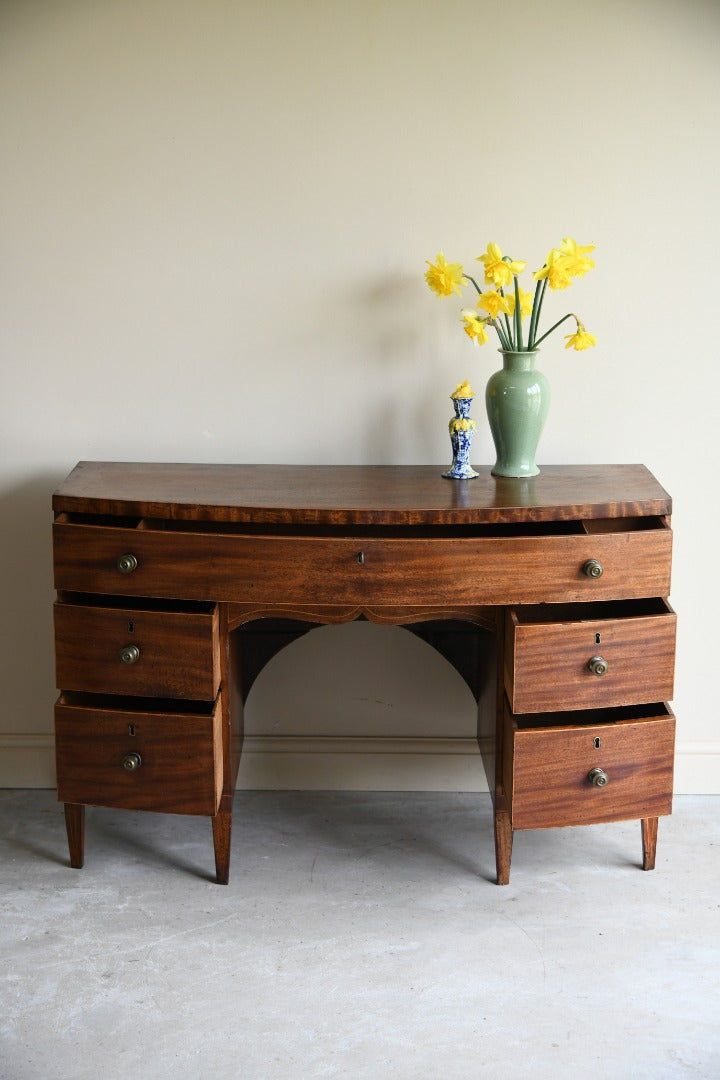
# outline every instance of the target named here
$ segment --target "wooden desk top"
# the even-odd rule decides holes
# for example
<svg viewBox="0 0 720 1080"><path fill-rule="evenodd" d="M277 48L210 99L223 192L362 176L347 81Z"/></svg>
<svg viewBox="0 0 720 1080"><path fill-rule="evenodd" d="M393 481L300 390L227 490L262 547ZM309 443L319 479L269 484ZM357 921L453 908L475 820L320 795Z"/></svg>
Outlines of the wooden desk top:
<svg viewBox="0 0 720 1080"><path fill-rule="evenodd" d="M54 511L235 523L334 526L363 525L471 525L539 521L670 515L671 499L644 465L545 466L538 477L517 479L491 477L488 467L477 479L462 481L443 479L441 466L353 466L253 465L80 462L52 497Z"/></svg>

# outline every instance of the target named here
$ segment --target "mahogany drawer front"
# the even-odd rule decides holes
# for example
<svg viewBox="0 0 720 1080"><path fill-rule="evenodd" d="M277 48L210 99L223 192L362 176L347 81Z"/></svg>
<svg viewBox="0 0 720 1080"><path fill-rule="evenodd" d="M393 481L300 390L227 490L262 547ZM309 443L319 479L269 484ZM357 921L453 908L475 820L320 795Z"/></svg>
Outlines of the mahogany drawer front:
<svg viewBox="0 0 720 1080"><path fill-rule="evenodd" d="M229 533L117 528L59 521L54 524L55 585L58 590L155 597L289 604L312 600L320 604L426 604L503 605L665 595L669 592L672 534L668 528L600 534L427 537L408 532L407 537L264 536ZM591 578L583 571L588 560L597 560L605 568L601 577ZM130 554L137 567L125 575L116 568L119 557Z"/></svg>
<svg viewBox="0 0 720 1080"><path fill-rule="evenodd" d="M221 704L219 698L212 709L200 714L131 711L66 703L62 696L55 708L56 763L59 801L128 809L169 812L193 815L214 815L218 809L222 786ZM137 755L140 763L132 772L122 764L128 755Z"/></svg>
<svg viewBox="0 0 720 1080"><path fill-rule="evenodd" d="M590 605L575 605L561 608L555 622L548 609L536 612L512 608L507 615L505 684L513 713L528 713L618 706L669 700L673 698L676 628L676 615L663 600L637 601L626 604Z"/></svg>
<svg viewBox="0 0 720 1080"><path fill-rule="evenodd" d="M675 719L667 706L658 706L656 715L632 718L603 723L572 726L523 726L523 719L505 714L505 786L510 798L513 829L526 829L571 826L665 815L671 813L672 799ZM601 769L608 779L604 786L595 786L590 777L593 769Z"/></svg>
<svg viewBox="0 0 720 1080"><path fill-rule="evenodd" d="M220 685L218 610L208 605L208 611L169 611L97 606L58 602L55 606L56 685L65 690L214 701Z"/></svg>

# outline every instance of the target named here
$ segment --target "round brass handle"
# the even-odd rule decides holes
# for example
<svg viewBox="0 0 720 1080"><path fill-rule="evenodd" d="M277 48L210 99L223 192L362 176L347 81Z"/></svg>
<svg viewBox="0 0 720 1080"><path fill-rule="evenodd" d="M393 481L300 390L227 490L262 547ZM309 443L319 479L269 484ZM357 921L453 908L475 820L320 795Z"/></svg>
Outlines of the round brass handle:
<svg viewBox="0 0 720 1080"><path fill-rule="evenodd" d="M142 760L139 754L135 753L128 753L122 760L122 765L125 770L129 772L135 772L142 766Z"/></svg>
<svg viewBox="0 0 720 1080"><path fill-rule="evenodd" d="M599 579L603 574L604 568L601 562L595 559L588 559L583 566L583 573L587 576L593 579Z"/></svg>
<svg viewBox="0 0 720 1080"><path fill-rule="evenodd" d="M116 569L122 574L130 574L137 568L138 564L137 558L132 553L126 553L117 558Z"/></svg>
<svg viewBox="0 0 720 1080"><path fill-rule="evenodd" d="M119 657L122 663L129 665L136 663L140 657L140 650L138 646L134 644L127 645L120 650Z"/></svg>
<svg viewBox="0 0 720 1080"><path fill-rule="evenodd" d="M602 676L606 674L609 666L607 661L601 656L594 656L587 662L587 667L595 676Z"/></svg>
<svg viewBox="0 0 720 1080"><path fill-rule="evenodd" d="M598 767L594 767L589 773L587 779L594 787L605 787L610 780L604 770Z"/></svg>

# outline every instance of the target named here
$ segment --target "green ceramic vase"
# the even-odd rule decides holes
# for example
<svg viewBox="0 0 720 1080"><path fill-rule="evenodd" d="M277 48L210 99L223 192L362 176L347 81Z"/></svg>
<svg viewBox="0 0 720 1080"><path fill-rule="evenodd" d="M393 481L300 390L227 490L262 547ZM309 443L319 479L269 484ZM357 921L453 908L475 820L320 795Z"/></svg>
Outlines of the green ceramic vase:
<svg viewBox="0 0 720 1080"><path fill-rule="evenodd" d="M518 477L533 476L540 473L534 459L549 407L550 387L546 377L534 367L538 351L522 352L500 350L503 358L503 368L490 377L486 390L486 405L490 427L496 450L496 462L490 473L495 476Z"/></svg>

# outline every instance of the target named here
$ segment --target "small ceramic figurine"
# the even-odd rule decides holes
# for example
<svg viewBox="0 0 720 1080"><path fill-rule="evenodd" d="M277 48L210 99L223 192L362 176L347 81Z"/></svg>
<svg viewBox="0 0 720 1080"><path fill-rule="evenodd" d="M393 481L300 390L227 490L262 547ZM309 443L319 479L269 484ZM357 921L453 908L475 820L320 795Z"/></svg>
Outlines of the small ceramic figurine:
<svg viewBox="0 0 720 1080"><path fill-rule="evenodd" d="M474 394L468 382L464 380L451 395L456 415L449 421L449 429L453 455L453 461L450 469L442 474L445 478L458 479L468 479L475 478L480 474L471 467L469 460L470 446L473 438L476 425L475 421L468 417Z"/></svg>

